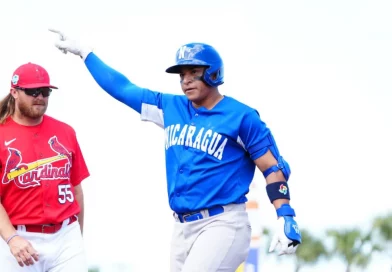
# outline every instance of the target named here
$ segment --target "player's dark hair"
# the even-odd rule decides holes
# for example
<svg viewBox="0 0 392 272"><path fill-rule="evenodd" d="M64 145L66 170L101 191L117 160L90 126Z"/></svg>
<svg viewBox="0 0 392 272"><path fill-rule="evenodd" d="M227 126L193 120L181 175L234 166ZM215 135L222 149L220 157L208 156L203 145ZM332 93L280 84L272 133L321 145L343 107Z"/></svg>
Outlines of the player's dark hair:
<svg viewBox="0 0 392 272"><path fill-rule="evenodd" d="M15 112L15 101L12 95L10 94L7 95L7 96L0 101L0 124L4 124L5 120L11 115Z"/></svg>

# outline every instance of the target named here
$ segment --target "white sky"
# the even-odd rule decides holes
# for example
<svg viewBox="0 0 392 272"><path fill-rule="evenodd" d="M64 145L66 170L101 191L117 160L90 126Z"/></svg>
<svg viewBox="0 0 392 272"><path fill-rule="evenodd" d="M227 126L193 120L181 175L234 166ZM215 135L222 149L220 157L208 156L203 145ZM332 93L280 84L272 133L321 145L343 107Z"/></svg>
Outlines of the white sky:
<svg viewBox="0 0 392 272"><path fill-rule="evenodd" d="M391 80L392 64L392 2L375 0L344 0L314 1L201 0L197 1L165 0L58 1L40 0L0 1L0 87L3 97L8 93L12 73L19 65L31 61L44 66L51 75L52 83L61 87L51 96L48 114L70 124L76 129L91 175L84 183L86 201L85 240L90 264L116 262L127 263L137 271L168 271L172 219L167 200L164 163L163 131L153 124L140 122L138 114L115 100L98 87L79 58L72 55L63 55L52 45L57 37L47 31L47 27L58 27L71 37L94 47L95 51L105 62L126 75L137 85L165 92L180 93L178 78L163 71L173 63L176 49L184 43L198 41L212 44L221 54L225 63L225 83L220 89L222 93L236 98L257 109L272 130L282 153L293 169L289 184L299 226L321 236L328 227L359 225L365 230L375 215L384 214L392 208L390 197L392 138ZM262 188L258 193L261 205L260 218L262 225L269 227L275 221L275 213L266 196L262 174L256 173L255 183ZM337 261L332 264L313 267L311 271L343 271L343 266ZM289 258L277 266L272 257L265 260L266 272L271 265L276 271L290 264ZM387 262L381 262L370 270L387 271Z"/></svg>

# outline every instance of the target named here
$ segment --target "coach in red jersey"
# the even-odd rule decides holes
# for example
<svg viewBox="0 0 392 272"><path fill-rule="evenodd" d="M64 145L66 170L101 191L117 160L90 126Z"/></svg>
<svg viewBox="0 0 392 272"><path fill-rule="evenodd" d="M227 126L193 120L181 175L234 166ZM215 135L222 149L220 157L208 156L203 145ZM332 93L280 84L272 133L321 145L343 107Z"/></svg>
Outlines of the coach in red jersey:
<svg viewBox="0 0 392 272"><path fill-rule="evenodd" d="M58 88L50 84L50 79L46 69L34 63L27 63L17 68L12 77L10 93L0 103L0 235L8 245L12 255L0 257L14 265L10 271L27 271L86 272L87 268L82 237L83 229L83 194L81 182L90 175L78 143L74 129L70 126L45 114L52 90Z"/></svg>

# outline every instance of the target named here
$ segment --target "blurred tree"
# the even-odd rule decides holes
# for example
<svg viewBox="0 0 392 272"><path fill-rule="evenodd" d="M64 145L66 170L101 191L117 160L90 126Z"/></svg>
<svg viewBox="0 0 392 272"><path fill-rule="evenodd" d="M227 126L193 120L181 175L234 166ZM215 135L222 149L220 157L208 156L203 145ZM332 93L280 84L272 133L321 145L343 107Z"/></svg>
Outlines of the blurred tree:
<svg viewBox="0 0 392 272"><path fill-rule="evenodd" d="M350 272L353 265L363 268L367 267L371 259L372 253L381 249L380 246L372 242L371 237L371 232L364 234L358 229L354 228L355 229L343 230L327 230L327 236L331 237L334 243L331 255L336 255L342 258L346 264L346 272Z"/></svg>
<svg viewBox="0 0 392 272"><path fill-rule="evenodd" d="M272 232L269 228L265 227L263 228L262 229L260 236L262 237L266 237L271 239L272 235Z"/></svg>
<svg viewBox="0 0 392 272"><path fill-rule="evenodd" d="M373 225L374 229L379 231L381 236L384 240L385 241L392 242L392 214L388 214L388 215L375 218Z"/></svg>
<svg viewBox="0 0 392 272"><path fill-rule="evenodd" d="M322 256L327 257L328 253L322 241L313 236L306 230L301 230L302 240L302 244L298 246L295 256L295 272L299 272L303 266L308 265L315 264Z"/></svg>
<svg viewBox="0 0 392 272"><path fill-rule="evenodd" d="M88 270L88 272L98 272L101 270L97 267L90 267Z"/></svg>
<svg viewBox="0 0 392 272"><path fill-rule="evenodd" d="M383 250L384 250L387 255L392 259L392 213L391 213L384 216L380 216L374 219L373 226L374 230L378 237L381 243L385 245ZM392 267L391 270L392 272Z"/></svg>

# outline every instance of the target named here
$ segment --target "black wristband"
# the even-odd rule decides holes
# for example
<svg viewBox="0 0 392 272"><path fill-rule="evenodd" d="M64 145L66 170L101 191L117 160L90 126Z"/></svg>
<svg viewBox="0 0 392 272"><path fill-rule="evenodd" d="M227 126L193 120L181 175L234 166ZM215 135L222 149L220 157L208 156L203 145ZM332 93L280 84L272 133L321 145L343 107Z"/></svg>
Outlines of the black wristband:
<svg viewBox="0 0 392 272"><path fill-rule="evenodd" d="M275 182L268 184L266 187L267 194L271 202L271 204L274 200L279 199L286 199L290 200L290 194L287 182Z"/></svg>

